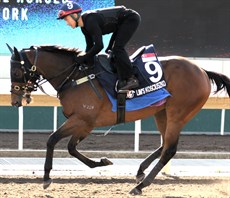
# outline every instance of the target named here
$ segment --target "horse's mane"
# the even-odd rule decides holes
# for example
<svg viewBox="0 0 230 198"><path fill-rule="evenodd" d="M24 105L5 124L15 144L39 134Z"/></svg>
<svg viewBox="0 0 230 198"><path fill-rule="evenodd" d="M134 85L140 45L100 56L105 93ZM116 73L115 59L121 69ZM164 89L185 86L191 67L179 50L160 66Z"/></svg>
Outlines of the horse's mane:
<svg viewBox="0 0 230 198"><path fill-rule="evenodd" d="M31 46L46 51L48 51L56 53L60 53L64 54L62 53L73 54L77 55L80 54L82 51L78 48L69 48L57 45L41 45L39 46Z"/></svg>

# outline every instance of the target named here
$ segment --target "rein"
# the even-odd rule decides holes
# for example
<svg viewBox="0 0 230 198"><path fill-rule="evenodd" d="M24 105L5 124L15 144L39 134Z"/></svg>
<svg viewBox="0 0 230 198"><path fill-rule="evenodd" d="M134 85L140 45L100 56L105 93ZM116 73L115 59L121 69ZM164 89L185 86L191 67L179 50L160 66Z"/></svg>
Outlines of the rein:
<svg viewBox="0 0 230 198"><path fill-rule="evenodd" d="M38 73L37 70L37 64L39 51L37 47L32 46L29 50L34 49L35 53L34 64L32 64L23 51L19 53L20 60L19 61L11 59L11 62L15 63L20 64L20 68L23 70L24 85L21 86L19 85L12 86L11 92L15 93L13 94L21 95L17 92L22 90L25 94L23 96L33 91L36 91L38 87L43 93L49 96L51 96L49 94L45 92L42 86L44 83L49 82L59 77L70 69L73 68L70 72L60 84L57 88L56 86L55 88L57 92L57 95L52 97L58 97L60 92L65 88L66 83L70 80L76 84L74 85L78 85L88 81L98 97L101 99L102 98L101 94L100 94L92 81L95 77L97 75L93 74L87 74L88 66L84 65L79 65L79 70L77 71L81 71L77 74L77 76L82 72L83 72L85 76L76 80L70 78L76 73L77 67L77 63L74 63L67 67L62 71L54 76L48 79L43 78L43 76ZM32 66L23 66L26 65L25 62L26 63Z"/></svg>
<svg viewBox="0 0 230 198"><path fill-rule="evenodd" d="M39 89L45 94L49 96L52 96L47 93L46 92L43 88L42 85L47 82L52 81L52 80L57 78L61 76L64 73L70 69L68 68L72 68L72 67L77 64L75 63L69 66L63 71L51 78L47 79L44 78L39 81L38 84ZM72 71L70 73L58 87L56 88L57 94L56 96L53 96L51 97L58 97L58 93L59 93L65 84L75 72L77 68L75 66Z"/></svg>
<svg viewBox="0 0 230 198"><path fill-rule="evenodd" d="M16 92L20 91L27 92L37 91L37 87L38 88L45 94L49 96L51 96L51 95L45 92L42 86L45 82L48 82L53 80L59 77L64 73L74 66L76 63L73 64L69 66L64 70L53 77L48 79L46 79L42 77L37 73L37 68L38 54L38 48L34 47L30 47L35 50L35 53L34 64L31 64L31 63L27 58L25 54L21 53L19 53L20 59L19 61L11 59L12 64L13 63L20 64L20 68L23 70L24 76L24 81L25 85L19 86L21 85L16 85L11 87L11 92L18 95L21 95ZM64 85L70 78L73 75L77 68L75 67L71 70L70 74L66 77L62 83L58 86L57 91L58 92L61 90ZM29 67L25 67L25 62L26 58L28 62L32 65L30 69L27 68ZM32 77L30 79L26 78L26 76ZM58 96L54 96L52 97L56 97Z"/></svg>

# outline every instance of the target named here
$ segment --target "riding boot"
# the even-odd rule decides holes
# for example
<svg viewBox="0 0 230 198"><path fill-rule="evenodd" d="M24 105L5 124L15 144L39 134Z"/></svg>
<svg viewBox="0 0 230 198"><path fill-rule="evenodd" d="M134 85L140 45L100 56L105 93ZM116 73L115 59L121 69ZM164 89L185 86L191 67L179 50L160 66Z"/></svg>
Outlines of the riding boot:
<svg viewBox="0 0 230 198"><path fill-rule="evenodd" d="M131 77L127 79L126 85L122 86L119 90L129 90L137 88L139 86L139 82L137 78L133 75Z"/></svg>
<svg viewBox="0 0 230 198"><path fill-rule="evenodd" d="M116 67L119 80L125 82L125 84L121 85L119 91L126 91L126 92L131 89L137 88L139 86L139 82L137 78L134 75L134 70L126 51L125 52L124 48L117 48L119 49L114 49L115 67Z"/></svg>
<svg viewBox="0 0 230 198"><path fill-rule="evenodd" d="M117 89L118 90L119 90L127 84L126 80L118 80Z"/></svg>
<svg viewBox="0 0 230 198"><path fill-rule="evenodd" d="M123 64L117 64L117 62L115 62L115 65L116 67L119 80L118 87L118 91L125 91L136 88L139 86L139 82L137 78L135 77L132 66L128 68L127 67L129 66L123 67L120 66Z"/></svg>

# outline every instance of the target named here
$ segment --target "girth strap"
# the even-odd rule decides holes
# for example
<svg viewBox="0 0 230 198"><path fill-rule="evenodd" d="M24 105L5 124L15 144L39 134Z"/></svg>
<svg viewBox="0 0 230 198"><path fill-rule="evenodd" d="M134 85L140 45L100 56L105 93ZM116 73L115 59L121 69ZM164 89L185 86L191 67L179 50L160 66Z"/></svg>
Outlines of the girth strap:
<svg viewBox="0 0 230 198"><path fill-rule="evenodd" d="M124 123L125 121L126 104L126 97L127 93L126 91L124 92L118 92L117 97L117 124Z"/></svg>
<svg viewBox="0 0 230 198"><path fill-rule="evenodd" d="M81 78L84 79L81 83L83 83L87 81L89 81L90 84L95 93L98 97L100 99L104 98L102 96L95 85L94 84L92 80L93 79L95 78L95 74L92 74L88 75L87 71L89 70L82 68L81 70L85 73L86 77L85 78L87 79ZM76 83L80 84L80 83L76 81Z"/></svg>

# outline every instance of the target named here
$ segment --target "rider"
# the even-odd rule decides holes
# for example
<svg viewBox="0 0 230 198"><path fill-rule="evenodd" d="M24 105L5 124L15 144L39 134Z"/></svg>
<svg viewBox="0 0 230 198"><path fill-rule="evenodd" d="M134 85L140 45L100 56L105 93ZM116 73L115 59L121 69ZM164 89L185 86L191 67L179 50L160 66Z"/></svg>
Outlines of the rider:
<svg viewBox="0 0 230 198"><path fill-rule="evenodd" d="M136 88L140 85L138 81L134 74L133 68L128 55L125 50L125 46L130 39L137 28L140 22L140 15L135 11L127 8L123 6L118 6L102 9L92 10L82 13L82 9L77 3L69 1L61 7L58 13L58 19L64 19L68 25L72 27L72 28L81 27L81 30L85 37L86 43L86 54L78 57L77 61L79 64L88 62L92 63L95 55L99 53L104 47L102 39L102 36L106 34L113 33L108 46L105 52L108 53L111 51L113 56L118 75L119 81L119 90L127 90Z"/></svg>

